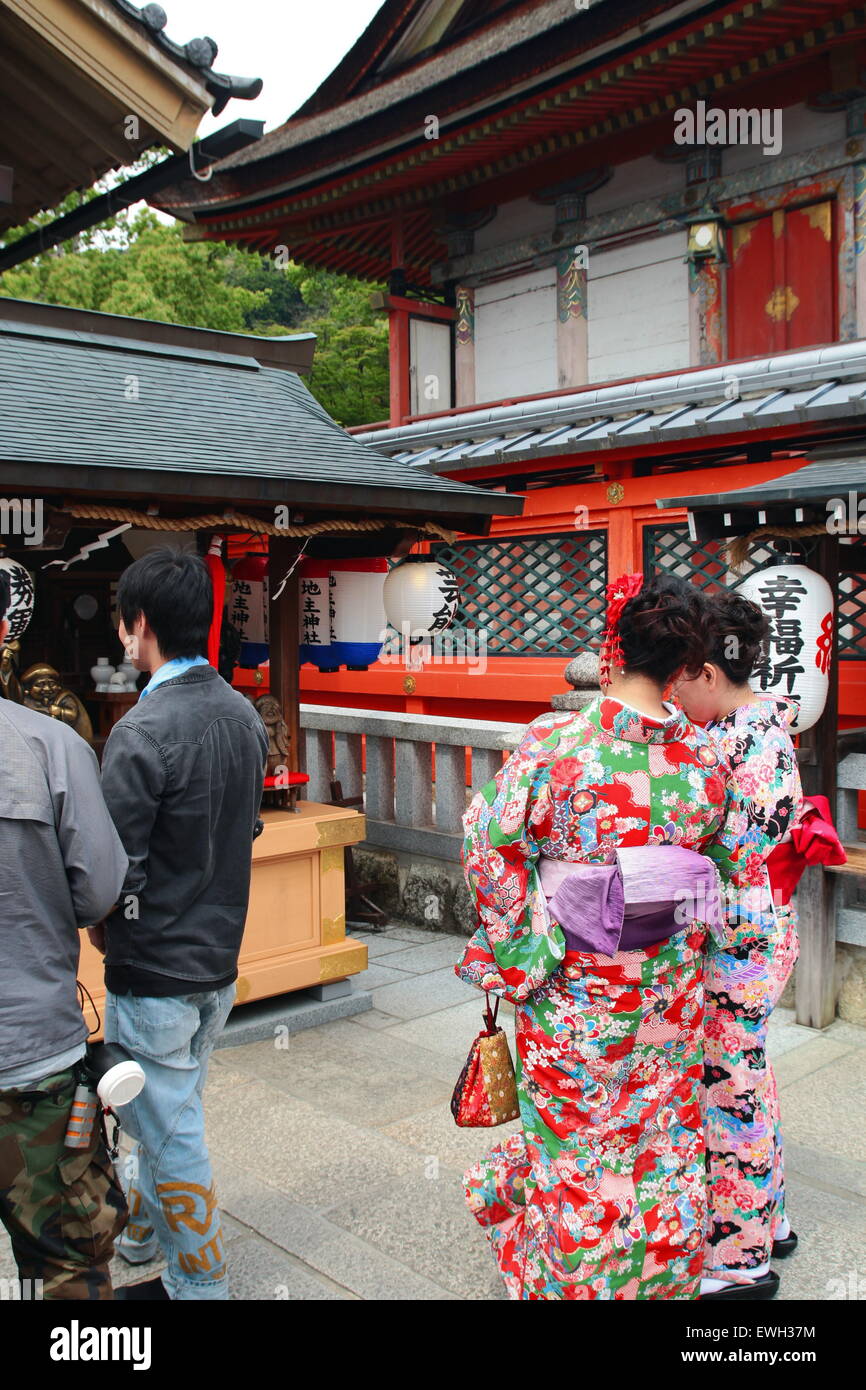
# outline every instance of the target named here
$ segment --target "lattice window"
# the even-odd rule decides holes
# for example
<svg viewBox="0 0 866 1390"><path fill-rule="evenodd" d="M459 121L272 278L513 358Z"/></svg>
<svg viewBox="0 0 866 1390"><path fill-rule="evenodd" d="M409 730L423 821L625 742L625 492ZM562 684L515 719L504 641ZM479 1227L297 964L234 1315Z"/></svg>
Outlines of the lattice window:
<svg viewBox="0 0 866 1390"><path fill-rule="evenodd" d="M579 649L598 642L603 626L607 572L607 535L603 530L542 536L533 535L433 546L434 554L455 573L460 583L460 604L451 635L454 653L477 651L480 633L485 633L487 653L499 656L571 656Z"/></svg>
<svg viewBox="0 0 866 1390"><path fill-rule="evenodd" d="M687 527L683 526L647 527L644 531L644 569L648 573L658 570L675 574L704 588L716 588L730 581L730 575L722 551L725 543L719 539L696 544L690 540ZM843 572L840 577L837 638L839 660L866 660L866 574ZM752 548L749 559L738 574L744 577L763 564L776 553L771 546L759 545Z"/></svg>
<svg viewBox="0 0 866 1390"><path fill-rule="evenodd" d="M700 587L713 589L725 585L731 578L723 552L725 541L715 540L695 544L689 537L687 526L683 526L647 527L644 531L644 569L649 573L658 570L675 575L695 583ZM760 566L775 553L770 546L759 545L752 548L749 560L740 573L741 578Z"/></svg>
<svg viewBox="0 0 866 1390"><path fill-rule="evenodd" d="M840 577L838 616L838 651L841 660L866 660L866 573L843 572Z"/></svg>

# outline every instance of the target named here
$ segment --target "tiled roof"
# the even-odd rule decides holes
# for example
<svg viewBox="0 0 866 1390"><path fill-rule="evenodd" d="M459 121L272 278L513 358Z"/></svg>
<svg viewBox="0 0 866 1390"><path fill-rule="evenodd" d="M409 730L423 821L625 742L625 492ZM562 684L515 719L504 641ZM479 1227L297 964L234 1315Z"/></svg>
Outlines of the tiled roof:
<svg viewBox="0 0 866 1390"><path fill-rule="evenodd" d="M691 439L700 440L738 433L866 415L866 339L623 383L432 417L400 427L360 431L354 436L416 472L454 471L484 464L498 465Z"/></svg>
<svg viewBox="0 0 866 1390"><path fill-rule="evenodd" d="M467 524L495 513L520 511L521 501L434 476L408 472L402 465L366 447L336 424L293 371L266 366L231 349L233 335L214 335L227 341L225 352L3 320L3 305L0 301L0 473L21 485L35 468L55 486L79 487L140 493L142 484L156 493L212 495L340 509L376 507L403 515L462 518Z"/></svg>

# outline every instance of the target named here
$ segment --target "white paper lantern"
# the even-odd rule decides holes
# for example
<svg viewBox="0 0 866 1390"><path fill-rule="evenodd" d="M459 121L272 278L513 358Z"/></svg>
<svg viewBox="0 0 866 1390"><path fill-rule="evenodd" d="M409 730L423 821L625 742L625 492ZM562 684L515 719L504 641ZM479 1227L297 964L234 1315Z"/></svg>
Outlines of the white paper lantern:
<svg viewBox="0 0 866 1390"><path fill-rule="evenodd" d="M738 592L760 606L768 619L771 631L766 655L755 671L752 684L760 691L792 698L799 706L799 715L791 727L793 732L803 732L816 724L824 709L828 693L830 662L835 657L834 601L831 587L822 576L802 564L782 563L758 571L736 586Z"/></svg>
<svg viewBox="0 0 866 1390"><path fill-rule="evenodd" d="M383 589L388 570L388 562L383 558L363 558L355 560L332 561L330 569L331 616L331 649L337 663L351 669L366 669L378 660L386 634L387 622L383 599Z"/></svg>
<svg viewBox="0 0 866 1390"><path fill-rule="evenodd" d="M339 663L331 650L333 613L332 608L330 563L326 560L307 560L301 564L299 588L300 663L310 662L318 666L321 671L332 673L339 668Z"/></svg>
<svg viewBox="0 0 866 1390"><path fill-rule="evenodd" d="M302 565L300 573L300 660L312 662L324 673L333 673L341 667L364 670L378 660L386 633L387 622L383 601L383 587L388 568L386 560L379 558L361 558L350 560L308 560Z"/></svg>
<svg viewBox="0 0 866 1390"><path fill-rule="evenodd" d="M401 634L407 629L412 642L417 642L447 629L454 620L459 598L459 584L453 573L432 556L410 556L389 573L384 586L384 604L389 623Z"/></svg>
<svg viewBox="0 0 866 1390"><path fill-rule="evenodd" d="M263 554L246 554L233 566L229 619L241 634L242 639L238 665L245 669L253 669L269 658L269 617L268 556Z"/></svg>
<svg viewBox="0 0 866 1390"><path fill-rule="evenodd" d="M6 617L9 625L8 641L16 640L21 637L27 628L33 613L35 598L33 578L24 565L8 557L0 557L0 567L9 575L11 595Z"/></svg>

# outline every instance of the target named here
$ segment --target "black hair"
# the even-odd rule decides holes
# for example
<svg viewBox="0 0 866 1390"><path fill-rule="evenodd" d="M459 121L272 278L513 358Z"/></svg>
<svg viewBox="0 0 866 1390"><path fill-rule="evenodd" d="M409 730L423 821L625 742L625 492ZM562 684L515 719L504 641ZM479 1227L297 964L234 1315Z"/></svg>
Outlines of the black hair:
<svg viewBox="0 0 866 1390"><path fill-rule="evenodd" d="M708 601L701 591L691 584L673 575L657 575L646 581L639 593L624 605L618 627L622 658L626 674L640 674L649 677L662 688L676 675L683 671L688 677L696 676L707 659L709 635Z"/></svg>
<svg viewBox="0 0 866 1390"><path fill-rule="evenodd" d="M117 602L124 625L130 634L137 617L143 616L153 631L161 654L167 658L206 655L213 608L213 590L209 572L202 558L192 553L175 551L168 547L160 547L135 560L122 574L118 584Z"/></svg>
<svg viewBox="0 0 866 1390"><path fill-rule="evenodd" d="M8 572L4 569L0 569L0 622L5 618L11 602L11 582Z"/></svg>
<svg viewBox="0 0 866 1390"><path fill-rule="evenodd" d="M711 629L709 661L718 666L731 682L737 685L745 684L751 676L769 636L769 623L761 607L733 590L723 590L710 596Z"/></svg>

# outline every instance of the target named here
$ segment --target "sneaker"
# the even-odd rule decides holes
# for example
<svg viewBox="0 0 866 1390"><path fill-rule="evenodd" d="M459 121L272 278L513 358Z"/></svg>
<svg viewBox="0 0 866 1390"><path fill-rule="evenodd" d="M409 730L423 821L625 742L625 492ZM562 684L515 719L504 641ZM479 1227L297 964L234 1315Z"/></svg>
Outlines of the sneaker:
<svg viewBox="0 0 866 1390"><path fill-rule="evenodd" d="M118 1301L171 1301L160 1276L151 1279L116 1288L114 1292L114 1298Z"/></svg>
<svg viewBox="0 0 866 1390"><path fill-rule="evenodd" d="M158 1239L155 1232L147 1241L134 1241L122 1235L115 1241L115 1254L120 1255L129 1265L137 1265L146 1263L158 1257L160 1253L160 1248Z"/></svg>

